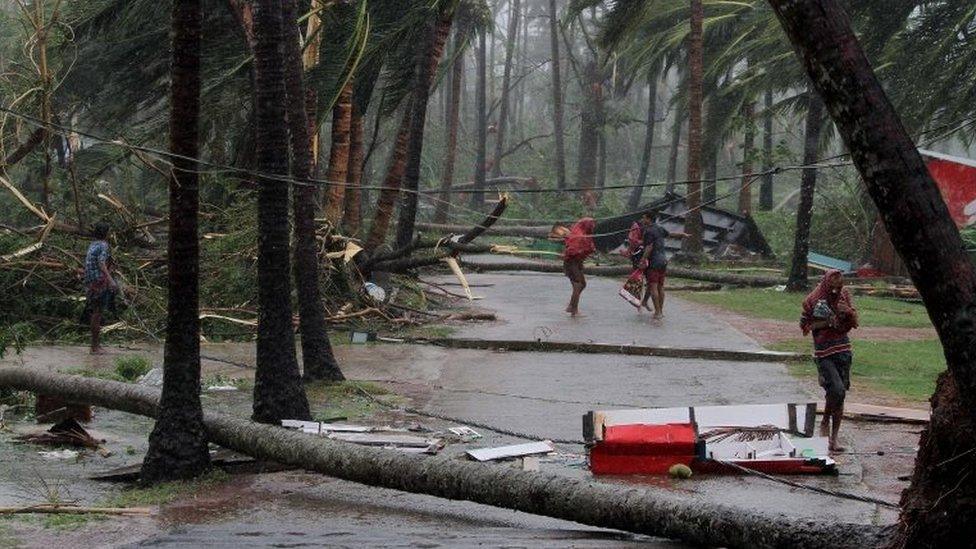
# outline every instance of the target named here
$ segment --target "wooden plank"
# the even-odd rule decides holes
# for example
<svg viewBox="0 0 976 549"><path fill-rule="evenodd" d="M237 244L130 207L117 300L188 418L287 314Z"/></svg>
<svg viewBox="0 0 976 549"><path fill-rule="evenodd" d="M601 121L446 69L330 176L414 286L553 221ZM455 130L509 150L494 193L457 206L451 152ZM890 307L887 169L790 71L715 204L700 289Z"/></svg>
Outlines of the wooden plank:
<svg viewBox="0 0 976 549"><path fill-rule="evenodd" d="M551 442L543 441L498 447L470 450L466 452L468 456L478 461L487 461L541 454L546 454L556 451Z"/></svg>

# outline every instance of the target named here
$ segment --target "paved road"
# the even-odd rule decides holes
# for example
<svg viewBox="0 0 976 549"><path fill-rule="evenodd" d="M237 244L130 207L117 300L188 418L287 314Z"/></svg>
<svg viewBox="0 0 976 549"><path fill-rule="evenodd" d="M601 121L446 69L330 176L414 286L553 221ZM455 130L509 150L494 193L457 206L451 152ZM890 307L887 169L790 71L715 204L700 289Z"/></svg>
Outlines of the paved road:
<svg viewBox="0 0 976 549"><path fill-rule="evenodd" d="M592 409L700 404L767 403L807 400L810 396L781 364L554 353L520 353L449 349L415 345L342 346L338 350L346 375L352 379L384 380L414 399L415 406L429 412L481 422L541 437L580 439L582 413ZM214 546L546 546L613 547L643 542L655 547L671 547L673 543L601 531L570 523L471 504L371 488L296 472L258 477L241 491L239 510L190 512L163 523L163 532L149 530L140 544L157 547L195 546L204 543ZM562 310L568 284L558 275L474 274L471 283L494 285L475 288L479 307L497 312L499 322L465 325L457 335L488 338L531 338L543 326L549 339L742 349L760 348L729 325L680 300L670 299L667 318L658 323L637 314L615 295L617 281L592 278L582 304L587 317L570 320ZM662 479L622 479L604 481L641 484L669 490L694 500L718 502L804 518L866 523L891 522L895 516L872 505L819 496L750 477L703 477L685 481ZM576 477L587 477L581 446L560 445L559 455L542 465L544 470ZM841 477L801 479L817 486L863 493L858 462L846 461ZM252 346L225 345L205 347L204 355L218 355L253 364ZM518 442L516 438L485 431L484 445ZM451 423L417 418L437 428ZM65 350L49 353L63 365ZM31 355L40 367L43 356Z"/></svg>
<svg viewBox="0 0 976 549"><path fill-rule="evenodd" d="M707 314L691 303L669 296L665 303L665 319L653 321L646 311L640 314L617 294L622 282L612 278L588 277L588 285L581 298L582 317L572 317L564 312L570 293L569 281L561 275L538 273L485 273L468 276L470 283L490 285L472 289L475 296L484 298L474 302L473 306L492 310L499 316L499 322L467 325L457 332L458 336L491 339L504 339L590 342L736 350L760 350L761 346L724 321ZM437 281L456 282L452 277L437 277Z"/></svg>

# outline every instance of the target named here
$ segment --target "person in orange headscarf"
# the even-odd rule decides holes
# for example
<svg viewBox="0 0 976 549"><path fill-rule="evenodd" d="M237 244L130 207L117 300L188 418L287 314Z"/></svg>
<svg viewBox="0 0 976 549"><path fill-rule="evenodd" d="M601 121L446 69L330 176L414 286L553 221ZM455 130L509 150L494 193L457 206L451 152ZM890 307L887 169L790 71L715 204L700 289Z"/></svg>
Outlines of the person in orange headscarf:
<svg viewBox="0 0 976 549"><path fill-rule="evenodd" d="M564 265L564 272L571 282L572 286L572 293L566 311L574 316L579 315L579 302L581 294L586 286L586 282L583 270L583 261L596 250L592 236L595 226L594 218L585 217L576 222L571 228L564 240L565 247L563 255Z"/></svg>
<svg viewBox="0 0 976 549"><path fill-rule="evenodd" d="M846 392L850 387L850 371L853 357L851 343L847 333L858 327L858 315L848 290L843 287L843 276L840 270L831 270L824 274L819 284L804 300L800 326L804 336L812 332L814 343L814 356L818 370L819 383L825 389L825 408L820 430L821 436L829 437L830 451L840 452L845 450L836 443L843 414L843 409Z"/></svg>

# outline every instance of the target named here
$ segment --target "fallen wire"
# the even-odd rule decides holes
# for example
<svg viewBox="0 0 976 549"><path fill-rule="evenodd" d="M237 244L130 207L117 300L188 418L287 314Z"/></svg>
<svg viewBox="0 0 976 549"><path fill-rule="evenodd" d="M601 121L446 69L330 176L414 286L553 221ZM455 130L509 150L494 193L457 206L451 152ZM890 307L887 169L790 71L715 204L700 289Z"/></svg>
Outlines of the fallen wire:
<svg viewBox="0 0 976 549"><path fill-rule="evenodd" d="M415 408L395 405L384 402L360 387L355 388L371 401L387 409L408 413L415 415L448 421L480 428L526 440L539 441L548 441L559 444L584 445L587 443L580 439L562 439L539 436L505 429L500 427L463 418L419 410Z"/></svg>
<svg viewBox="0 0 976 549"><path fill-rule="evenodd" d="M896 509L900 508L899 505L883 500L867 496L863 496L846 492L837 491L799 483L785 479L772 476L765 473L744 467L733 462L717 460L715 461L743 473L796 488L813 492L833 497L874 504Z"/></svg>

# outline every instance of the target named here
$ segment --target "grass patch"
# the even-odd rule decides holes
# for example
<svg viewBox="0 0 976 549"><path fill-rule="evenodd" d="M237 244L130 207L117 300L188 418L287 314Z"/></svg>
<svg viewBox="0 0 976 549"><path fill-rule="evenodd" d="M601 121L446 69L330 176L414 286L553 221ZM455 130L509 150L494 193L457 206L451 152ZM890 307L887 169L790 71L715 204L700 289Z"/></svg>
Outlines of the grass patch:
<svg viewBox="0 0 976 549"><path fill-rule="evenodd" d="M115 367L113 370L101 369L79 368L70 369L65 372L69 374L92 378L123 382L134 382L147 373L152 369L152 362L147 358L136 355L130 355L126 356L121 356L115 359Z"/></svg>
<svg viewBox="0 0 976 549"><path fill-rule="evenodd" d="M128 488L111 497L103 504L107 507L139 507L163 505L179 498L189 496L205 488L225 482L230 477L227 473L219 469L214 469L199 478L188 481L174 481L145 487L139 486Z"/></svg>
<svg viewBox="0 0 976 549"><path fill-rule="evenodd" d="M872 388L917 401L926 401L934 391L937 377L946 367L941 344L937 339L913 341L875 341L853 340L854 358L852 369L852 382L866 384ZM810 353L811 343L807 340L792 340L769 346L772 350ZM816 366L811 359L790 364L790 370L794 375L816 379Z"/></svg>
<svg viewBox="0 0 976 549"><path fill-rule="evenodd" d="M339 383L318 382L306 385L306 392L311 405L317 410L312 418L318 421L324 421L337 418L347 418L366 417L385 408L366 396L363 391L372 395L385 402L393 403L396 399L395 395L383 387L369 382L357 381L344 381Z"/></svg>
<svg viewBox="0 0 976 549"><path fill-rule="evenodd" d="M142 356L134 356L121 356L115 359L115 374L121 379L125 381L135 381L147 373L152 369L152 364L150 360Z"/></svg>
<svg viewBox="0 0 976 549"><path fill-rule="evenodd" d="M694 302L717 306L743 315L761 318L798 322L805 294L775 291L766 289L737 289L717 292L682 292L680 297ZM854 301L860 316L860 325L865 326L898 327L909 328L924 328L932 326L925 308L920 304L899 302L895 300L866 296L854 296Z"/></svg>

